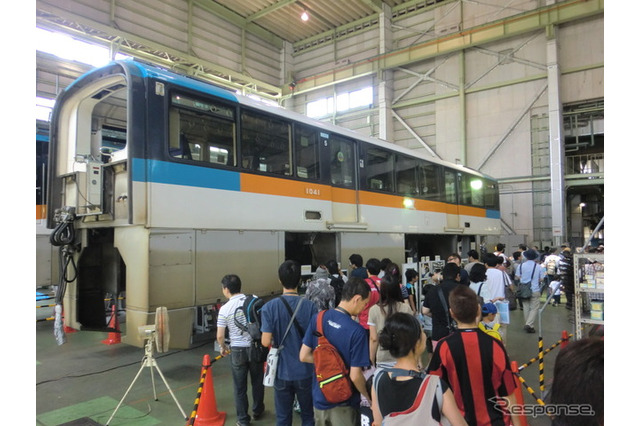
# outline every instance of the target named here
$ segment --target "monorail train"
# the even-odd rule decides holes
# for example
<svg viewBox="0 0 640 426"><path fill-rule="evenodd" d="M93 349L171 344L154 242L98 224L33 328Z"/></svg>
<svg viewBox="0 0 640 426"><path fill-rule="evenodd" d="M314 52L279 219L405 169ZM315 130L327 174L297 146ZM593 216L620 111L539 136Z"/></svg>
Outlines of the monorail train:
<svg viewBox="0 0 640 426"><path fill-rule="evenodd" d="M64 297L65 326L80 329L105 329L104 295L126 295L126 321L122 329L124 343L143 346L136 328L152 322L156 307L168 307L172 348L189 348L197 331L199 308L224 301L219 280L227 273L237 273L242 279L244 292L267 296L281 291L276 268L287 258L314 267L332 258L348 266L348 258L354 251L365 257L388 257L403 264L407 256L446 255L460 246L500 232L498 182L471 169L433 159L427 155L256 101L190 77L183 76L133 60L115 62L83 75L58 95L52 118L49 158L48 227L69 238L63 243L77 270L68 280Z"/></svg>

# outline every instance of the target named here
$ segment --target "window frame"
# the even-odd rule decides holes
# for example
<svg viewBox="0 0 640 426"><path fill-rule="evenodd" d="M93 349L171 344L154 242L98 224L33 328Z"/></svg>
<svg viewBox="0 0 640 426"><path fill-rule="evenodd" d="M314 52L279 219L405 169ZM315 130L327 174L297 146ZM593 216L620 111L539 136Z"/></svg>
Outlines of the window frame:
<svg viewBox="0 0 640 426"><path fill-rule="evenodd" d="M237 108L217 98L210 98L205 95L192 93L186 90L173 89L168 97L167 120L167 144L166 153L171 160L197 165L219 167L236 167L238 162L238 149ZM172 145L174 136L172 132L173 120L172 115L174 110L178 112L183 111L194 118L200 115L209 119L203 126L210 126L218 129L221 123L230 124L231 128L227 137L232 137L231 146L226 147L221 144L212 143L206 140L198 141L194 139L193 145L198 145L201 153L205 153L202 159L184 158L186 147L182 147L182 121L178 114L179 126L179 147ZM180 96L189 100L223 108L230 112L231 116L223 114L218 114L185 104L174 103L174 98ZM211 161L211 148L227 148L227 162ZM178 156L172 153L172 149L182 149L182 156ZM206 139L206 135L201 133L202 139ZM192 143L187 138L186 143Z"/></svg>

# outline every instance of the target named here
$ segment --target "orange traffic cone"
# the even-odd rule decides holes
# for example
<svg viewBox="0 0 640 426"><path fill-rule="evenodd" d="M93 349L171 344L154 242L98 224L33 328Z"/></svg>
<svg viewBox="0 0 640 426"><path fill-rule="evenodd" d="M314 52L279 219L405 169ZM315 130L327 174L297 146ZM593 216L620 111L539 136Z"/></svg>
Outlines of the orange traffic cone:
<svg viewBox="0 0 640 426"><path fill-rule="evenodd" d="M121 343L121 339L118 320L117 315L117 311L115 303L112 309L112 314L110 322L108 327L116 331L109 332L108 338L102 341L103 344L109 345Z"/></svg>
<svg viewBox="0 0 640 426"><path fill-rule="evenodd" d="M194 426L220 426L224 425L226 417L226 412L218 412L217 405L213 383L213 379L210 358L208 354L205 354L203 360L203 369L207 368L210 370L206 372L204 384L195 419Z"/></svg>
<svg viewBox="0 0 640 426"><path fill-rule="evenodd" d="M65 324L66 321L62 323L64 324L63 329L65 333L73 333L77 332L77 330ZM62 310L62 316L64 320L64 307Z"/></svg>

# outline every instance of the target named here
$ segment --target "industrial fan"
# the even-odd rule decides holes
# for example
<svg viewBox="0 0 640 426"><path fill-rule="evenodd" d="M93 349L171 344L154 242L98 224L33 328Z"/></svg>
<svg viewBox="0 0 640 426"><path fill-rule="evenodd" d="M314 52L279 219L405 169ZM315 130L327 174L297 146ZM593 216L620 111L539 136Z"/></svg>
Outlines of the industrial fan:
<svg viewBox="0 0 640 426"><path fill-rule="evenodd" d="M146 325L138 327L138 333L140 337L146 340L145 347L145 357L143 358L141 367L111 416L106 423L108 426L145 367L150 369L154 398L157 402L157 397L153 369L156 369L170 393L185 420L189 420L181 407L165 378L158 366L156 361L153 356L154 348L157 352L162 353L167 352L169 348L170 333L169 332L169 320L166 306L156 308L155 321L153 325Z"/></svg>

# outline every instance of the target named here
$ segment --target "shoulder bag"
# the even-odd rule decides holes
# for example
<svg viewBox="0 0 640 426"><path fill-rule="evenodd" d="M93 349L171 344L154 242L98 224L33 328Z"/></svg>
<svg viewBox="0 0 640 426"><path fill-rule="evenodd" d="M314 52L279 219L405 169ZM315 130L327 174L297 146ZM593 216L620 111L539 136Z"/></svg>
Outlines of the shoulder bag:
<svg viewBox="0 0 640 426"><path fill-rule="evenodd" d="M534 262L534 265L531 276L530 281L527 283L522 282L522 280L517 284L516 297L523 299L530 299L532 296L532 280L536 270L537 265ZM522 269L522 263L520 266L520 272Z"/></svg>
<svg viewBox="0 0 640 426"><path fill-rule="evenodd" d="M510 311L516 310L518 306L517 303L516 295L511 288L511 287L508 282L508 281L505 280L505 276L503 274L503 282L505 283L505 287L504 291L505 295L505 298L508 302Z"/></svg>
<svg viewBox="0 0 640 426"><path fill-rule="evenodd" d="M455 321L450 317L448 304L446 302L443 291L440 285L438 285L437 288L438 295L441 302L445 311L447 320L447 328L450 333L452 333L457 330L457 325Z"/></svg>
<svg viewBox="0 0 640 426"><path fill-rule="evenodd" d="M279 354L283 347L284 342L294 321L296 322L297 327L300 327L295 318L298 311L302 304L301 298L298 301L295 311L291 313L291 309L287 302L283 299L283 302L291 314L291 318L279 346L277 347L271 347L267 356L266 362L266 366L263 379L263 385L267 387L273 387L275 382L279 358Z"/></svg>

